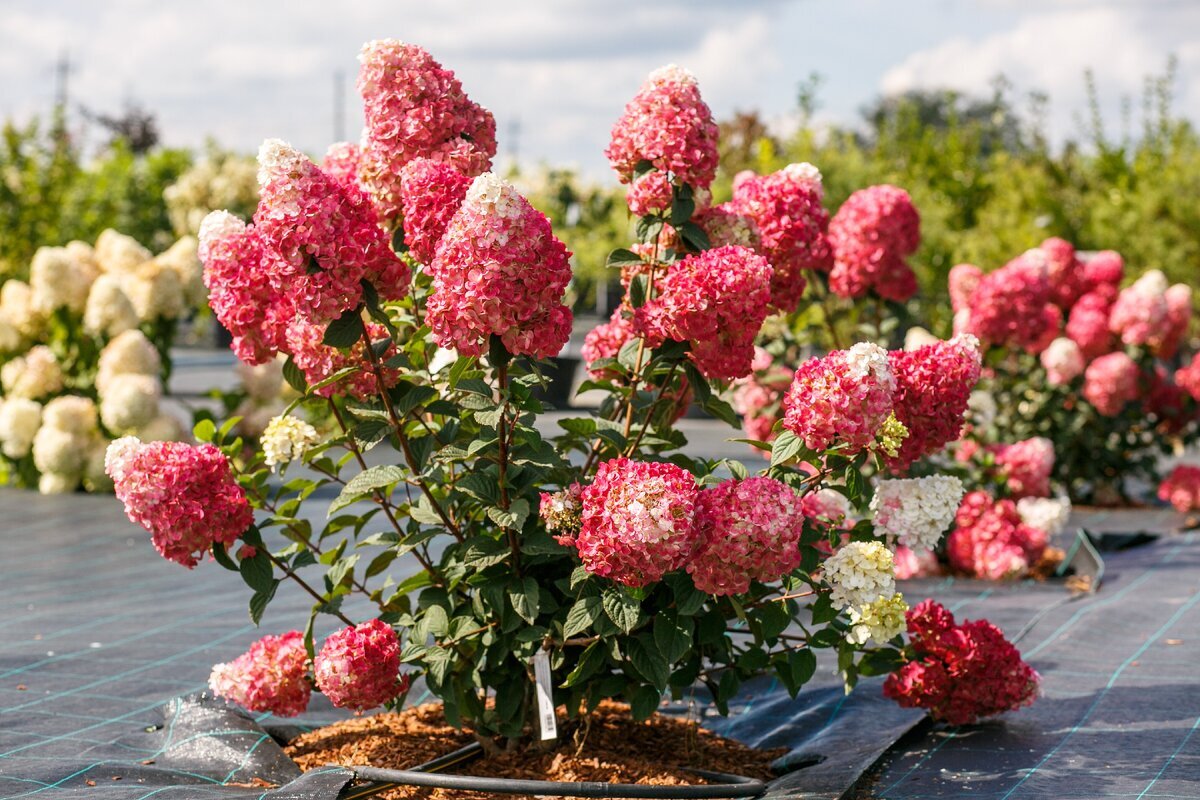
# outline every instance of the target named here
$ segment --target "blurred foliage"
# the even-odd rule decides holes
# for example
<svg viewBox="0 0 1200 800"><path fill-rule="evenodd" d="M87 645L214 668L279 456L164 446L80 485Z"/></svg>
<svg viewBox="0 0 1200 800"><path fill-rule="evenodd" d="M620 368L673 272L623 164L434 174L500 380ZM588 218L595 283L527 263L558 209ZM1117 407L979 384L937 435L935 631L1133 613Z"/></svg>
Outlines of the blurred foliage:
<svg viewBox="0 0 1200 800"><path fill-rule="evenodd" d="M105 228L119 229L155 250L165 249L175 240L162 198L164 189L190 167L192 159L187 150L155 147L137 154L120 135L113 139L92 159L86 159L59 115L47 125L36 119L21 127L7 121L0 132L0 277L26 277L30 258L38 246L63 244L72 240L94 241Z"/></svg>
<svg viewBox="0 0 1200 800"><path fill-rule="evenodd" d="M813 123L820 83L816 75L801 84L798 96L800 126L790 137L773 136L757 113L740 113L722 124L722 172L715 190L716 202L728 197L731 178L743 168L767 173L792 162L809 161L823 170L827 206L832 212L857 188L888 182L908 189L922 216L922 247L912 260L921 281L923 314L939 333L947 333L950 319L946 283L947 272L957 263L972 262L989 271L1051 236L1061 236L1082 250L1115 249L1125 256L1129 281L1149 268L1161 268L1172 281L1195 283L1200 273L1200 206L1193 200L1200 192L1200 136L1190 122L1173 115L1172 108L1173 61L1164 75L1147 79L1141 106L1142 133L1114 138L1104 129L1092 77L1085 75L1090 101L1079 138L1052 149L1043 131L1047 98L1031 94L1025 111L1018 110L1010 85L997 78L990 98L971 98L952 91L916 91L879 100L864 110L861 128L819 128Z"/></svg>

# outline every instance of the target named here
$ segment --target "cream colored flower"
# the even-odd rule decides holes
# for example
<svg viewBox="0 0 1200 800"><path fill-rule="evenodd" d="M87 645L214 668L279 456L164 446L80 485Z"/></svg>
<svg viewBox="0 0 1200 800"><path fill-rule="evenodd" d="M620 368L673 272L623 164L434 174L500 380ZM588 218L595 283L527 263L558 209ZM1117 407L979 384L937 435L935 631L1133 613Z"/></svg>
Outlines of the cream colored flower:
<svg viewBox="0 0 1200 800"><path fill-rule="evenodd" d="M826 560L823 565L824 577L832 589L830 596L834 606L840 609L870 605L880 598L895 594L893 554L880 542L853 541L844 545Z"/></svg>
<svg viewBox="0 0 1200 800"><path fill-rule="evenodd" d="M56 357L50 349L43 345L36 345L24 355L15 357L0 367L0 384L3 388L6 397L38 399L57 393L64 387L64 377Z"/></svg>
<svg viewBox="0 0 1200 800"><path fill-rule="evenodd" d="M236 364L235 370L248 397L260 404L277 401L284 391L283 365L286 359L282 354L276 358L259 365L249 365L239 360Z"/></svg>
<svg viewBox="0 0 1200 800"><path fill-rule="evenodd" d="M27 456L31 451L33 440L41 423L42 404L29 399L13 397L0 402L0 449L8 458L17 459Z"/></svg>
<svg viewBox="0 0 1200 800"><path fill-rule="evenodd" d="M108 343L100 353L96 381L97 390L103 396L109 383L118 375L131 374L159 376L161 367L161 359L153 344L140 330L134 329L123 332Z"/></svg>
<svg viewBox="0 0 1200 800"><path fill-rule="evenodd" d="M957 477L941 475L912 479L881 480L870 503L877 534L894 537L903 545L917 551L933 549L953 522L964 493L963 483Z"/></svg>
<svg viewBox="0 0 1200 800"><path fill-rule="evenodd" d="M906 627L905 615L909 607L900 593L896 593L890 597L881 597L871 604L850 610L850 626L846 640L855 644L864 645L872 641L882 646L905 631Z"/></svg>
<svg viewBox="0 0 1200 800"><path fill-rule="evenodd" d="M44 425L75 435L90 435L97 432L97 409L94 402L89 398L72 395L63 395L50 400L43 409L42 418Z"/></svg>
<svg viewBox="0 0 1200 800"><path fill-rule="evenodd" d="M45 495L65 494L73 492L78 486L80 481L79 476L46 472L40 475L38 483L38 490L40 494Z"/></svg>
<svg viewBox="0 0 1200 800"><path fill-rule="evenodd" d="M57 473L61 475L77 477L81 474L89 443L88 438L43 425L34 437L32 450L35 467L42 473Z"/></svg>
<svg viewBox="0 0 1200 800"><path fill-rule="evenodd" d="M120 374L111 378L101 395L100 418L106 428L114 434L128 434L139 430L146 426L159 415L161 390L158 379L147 375L133 374Z"/></svg>
<svg viewBox="0 0 1200 800"><path fill-rule="evenodd" d="M132 303L122 289L120 282L116 277L107 274L99 276L93 284L88 296L83 319L84 329L90 334L110 339L137 327L139 323L139 317Z"/></svg>
<svg viewBox="0 0 1200 800"><path fill-rule="evenodd" d="M22 336L29 339L39 339L46 319L36 308L33 301L33 292L29 285L19 280L9 279L4 281L0 291L0 318L13 327Z"/></svg>
<svg viewBox="0 0 1200 800"><path fill-rule="evenodd" d="M152 258L151 252L131 237L120 233L112 229L105 229L97 239L94 251L94 259L103 273L122 274L131 272Z"/></svg>
<svg viewBox="0 0 1200 800"><path fill-rule="evenodd" d="M206 304L208 295L203 280L203 265L197 253L198 243L196 237L189 235L181 238L173 245L154 259L156 263L174 272L179 279L183 294L183 301L186 307L195 308Z"/></svg>
<svg viewBox="0 0 1200 800"><path fill-rule="evenodd" d="M272 467L302 458L309 448L320 440L316 430L306 422L291 416L278 416L269 421L263 433L260 442L267 465Z"/></svg>
<svg viewBox="0 0 1200 800"><path fill-rule="evenodd" d="M1025 497L1017 500L1017 510L1022 520L1025 524L1042 531L1050 537L1056 536L1064 529L1072 511L1072 504L1068 497L1063 496L1058 498Z"/></svg>
<svg viewBox="0 0 1200 800"><path fill-rule="evenodd" d="M30 266L30 285L33 304L38 311L47 315L60 307L76 313L83 311L91 284L91 277L64 247L40 247L35 253Z"/></svg>
<svg viewBox="0 0 1200 800"><path fill-rule="evenodd" d="M160 318L175 319L183 315L185 309L184 296L184 287L179 275L176 271L152 260L144 263L132 271L123 274L121 284L123 290L129 298L142 321L152 321Z"/></svg>
<svg viewBox="0 0 1200 800"><path fill-rule="evenodd" d="M137 431L137 435L143 442L164 441L185 441L188 437L187 433L182 424L174 415L161 411L155 418Z"/></svg>
<svg viewBox="0 0 1200 800"><path fill-rule="evenodd" d="M82 480L85 489L90 492L97 493L112 492L114 485L112 478L105 472L105 463L109 442L101 437L97 437L93 440L84 465Z"/></svg>

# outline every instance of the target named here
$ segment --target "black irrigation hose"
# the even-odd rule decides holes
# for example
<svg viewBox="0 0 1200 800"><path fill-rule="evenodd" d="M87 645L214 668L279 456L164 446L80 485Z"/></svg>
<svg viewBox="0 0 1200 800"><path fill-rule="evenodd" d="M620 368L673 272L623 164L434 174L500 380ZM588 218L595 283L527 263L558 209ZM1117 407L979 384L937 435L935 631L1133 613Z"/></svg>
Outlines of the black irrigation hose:
<svg viewBox="0 0 1200 800"><path fill-rule="evenodd" d="M346 799L367 797L393 787L402 785L504 794L527 794L555 797L615 798L646 798L650 800L690 800L738 798L754 798L764 793L767 787L762 781L742 776L703 770L687 770L714 783L705 785L665 786L595 782L567 782L526 780L443 774L439 774L439 770L473 760L483 752L478 742L408 770L394 770L368 767L340 766L355 773L356 778L372 782L371 786L363 787L365 793L345 795Z"/></svg>

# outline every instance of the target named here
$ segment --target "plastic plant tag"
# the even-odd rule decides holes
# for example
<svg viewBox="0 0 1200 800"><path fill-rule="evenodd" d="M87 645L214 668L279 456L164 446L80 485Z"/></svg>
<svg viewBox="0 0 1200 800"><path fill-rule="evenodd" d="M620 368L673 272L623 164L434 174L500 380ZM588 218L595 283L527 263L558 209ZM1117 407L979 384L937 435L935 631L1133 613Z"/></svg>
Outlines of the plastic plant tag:
<svg viewBox="0 0 1200 800"><path fill-rule="evenodd" d="M535 674L536 692L541 733L540 738L544 741L557 739L557 725L552 692L551 674L548 651L544 648L537 651L533 657L533 663Z"/></svg>

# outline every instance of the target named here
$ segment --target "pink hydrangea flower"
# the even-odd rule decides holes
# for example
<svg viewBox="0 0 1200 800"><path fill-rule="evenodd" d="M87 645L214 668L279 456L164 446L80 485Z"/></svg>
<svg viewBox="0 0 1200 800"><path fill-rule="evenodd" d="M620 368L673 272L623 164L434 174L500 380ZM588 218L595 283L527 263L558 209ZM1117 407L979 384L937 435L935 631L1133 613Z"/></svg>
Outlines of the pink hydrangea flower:
<svg viewBox="0 0 1200 800"><path fill-rule="evenodd" d="M623 346L636 336L632 320L625 315L623 308L616 308L607 323L602 323L587 333L581 348L581 358L588 365L589 377L598 380L615 377L616 372L610 369L590 367L595 362L604 358L616 358Z"/></svg>
<svg viewBox="0 0 1200 800"><path fill-rule="evenodd" d="M775 439L774 425L782 417L782 403L795 374L785 367L775 367L769 364L736 383L733 396L733 407L742 418L742 425L747 438L769 443Z"/></svg>
<svg viewBox="0 0 1200 800"><path fill-rule="evenodd" d="M990 345L1019 347L1036 354L1058 335L1057 325L1061 323L1061 314L1050 304L1051 294L1044 270L1027 259L1018 258L983 277L970 297L968 306L969 312L966 330Z"/></svg>
<svg viewBox="0 0 1200 800"><path fill-rule="evenodd" d="M902 545L898 545L894 554L893 560L897 580L907 580L939 575L940 570L936 554L930 549L914 550Z"/></svg>
<svg viewBox="0 0 1200 800"><path fill-rule="evenodd" d="M571 274L568 249L554 235L548 219L506 182L489 172L473 180L460 207L448 226L429 269L435 281L427 306L428 318L435 339L444 347L453 347L464 355L480 355L487 349L490 336L498 336L510 354L546 358L557 355L569 338L573 314L561 301Z"/></svg>
<svg viewBox="0 0 1200 800"><path fill-rule="evenodd" d="M268 279L269 268L263 263L272 256L264 248L256 230L226 211L214 211L205 217L200 229L198 254L204 265L203 280L209 291L209 302L217 318L233 336L233 350L239 359L253 365L265 363L273 359L278 352L285 349L286 327L294 315L290 302Z"/></svg>
<svg viewBox="0 0 1200 800"><path fill-rule="evenodd" d="M1044 241L1036 251L1044 265L1052 301L1062 309L1068 309L1089 287L1083 266L1078 260L1074 246L1061 238L1054 237Z"/></svg>
<svg viewBox="0 0 1200 800"><path fill-rule="evenodd" d="M268 635L252 644L249 650L232 661L215 665L209 679L209 685L214 694L234 702L252 712L269 712L282 717L292 717L304 712L307 708L311 694L307 665L308 659L302 632L294 630L279 636Z"/></svg>
<svg viewBox="0 0 1200 800"><path fill-rule="evenodd" d="M329 636L314 660L314 674L317 687L335 707L346 708L360 712L388 703L408 690L410 677L400 675L400 644L398 636L391 626L376 618L356 626L345 628Z"/></svg>
<svg viewBox="0 0 1200 800"><path fill-rule="evenodd" d="M1167 478L1163 480L1158 488L1157 495L1160 500L1170 503L1175 510L1182 513L1200 510L1200 466L1179 464L1175 467Z"/></svg>
<svg viewBox="0 0 1200 800"><path fill-rule="evenodd" d="M691 73L674 65L669 65L651 73L613 127L610 142L605 154L623 183L632 182L639 162L649 161L657 171L669 174L675 181L688 184L694 189L705 189L712 183L718 164L718 127L709 108L701 98L698 83Z"/></svg>
<svg viewBox="0 0 1200 800"><path fill-rule="evenodd" d="M645 337L649 345L656 346L668 339L690 343L688 356L707 377L717 379L736 379L749 374L754 354L754 341L768 312L771 268L764 258L743 247L728 246L705 251L672 264L657 286L658 295L634 312L634 329Z"/></svg>
<svg viewBox="0 0 1200 800"><path fill-rule="evenodd" d="M1053 443L1045 437L1035 437L1012 444L1000 446L996 453L996 463L1003 472L1010 495L1014 500L1026 497L1050 497L1050 480L1055 462L1055 454Z"/></svg>
<svg viewBox="0 0 1200 800"><path fill-rule="evenodd" d="M662 214L670 210L674 199L673 186L670 176L663 171L653 170L632 180L626 195L626 203L632 214L639 216L654 214Z"/></svg>
<svg viewBox="0 0 1200 800"><path fill-rule="evenodd" d="M978 490L966 495L956 516L956 526L947 538L946 553L951 567L974 576L994 580L1021 576L1042 557L1047 545L1047 533L1023 522L1014 501L1007 499L996 501L986 491Z"/></svg>
<svg viewBox="0 0 1200 800"><path fill-rule="evenodd" d="M358 144L350 142L338 142L329 147L320 164L320 169L341 187L348 188L361 189L358 179L358 174L361 157L361 150Z"/></svg>
<svg viewBox="0 0 1200 800"><path fill-rule="evenodd" d="M385 219L396 218L402 209L401 173L405 164L420 156L444 163L471 177L487 171L496 152L495 121L491 113L468 98L459 80L421 47L389 38L366 43L361 52L357 88L364 101L365 125L359 176Z"/></svg>
<svg viewBox="0 0 1200 800"><path fill-rule="evenodd" d="M410 275L407 264L395 256L366 195L354 186L340 186L306 156L280 140L266 140L259 151L260 202L255 214L255 227L266 246L279 256L269 260L271 282L288 297L296 311L318 324L326 324L363 301L362 280L370 281L383 299L397 299L407 294Z"/></svg>
<svg viewBox="0 0 1200 800"><path fill-rule="evenodd" d="M106 457L106 473L114 480L116 497L123 502L128 518L151 533L155 549L165 558L192 569L198 562L198 557L209 551L213 543L231 544L253 524L253 512L243 490L237 483L224 454L211 444L195 446L177 442L142 443L132 436L112 442Z"/></svg>
<svg viewBox="0 0 1200 800"><path fill-rule="evenodd" d="M741 594L749 590L751 581L770 582L778 580L798 567L801 559L800 542L804 519L800 498L793 489L774 479L765 477L752 477L742 480L732 479L699 493L696 502L695 523L700 541L699 550L686 566L698 590L717 596Z"/></svg>
<svg viewBox="0 0 1200 800"><path fill-rule="evenodd" d="M1077 343L1084 357L1089 360L1113 351L1115 338L1109 328L1109 316L1116 291L1108 284L1101 284L1102 289L1094 289L1081 297L1070 310L1065 330L1067 337Z"/></svg>
<svg viewBox="0 0 1200 800"><path fill-rule="evenodd" d="M806 285L803 269L828 271L832 265L832 253L826 235L830 223L828 213L822 205L823 190L819 171L810 164L793 164L769 175L748 177L738 182L730 205L735 212L745 215L754 221L761 238L760 251L772 265L771 305L781 311L790 312L797 308Z"/></svg>
<svg viewBox="0 0 1200 800"><path fill-rule="evenodd" d="M1085 360L1079 345L1072 339L1065 337L1058 337L1040 354L1040 361L1047 374L1047 380L1050 385L1064 385L1069 383L1084 372L1085 366Z"/></svg>
<svg viewBox="0 0 1200 800"><path fill-rule="evenodd" d="M730 245L737 245L759 252L762 247L762 236L753 217L735 210L733 204L725 203L701 210L693 217L693 221L703 229L708 236L711 247L715 248Z"/></svg>
<svg viewBox="0 0 1200 800"><path fill-rule="evenodd" d="M951 613L934 601L926 600L907 613L908 629L917 659L909 662L888 677L884 684L884 694L906 708L925 708L933 718L954 725L962 725L1031 704L1040 694L1040 676L1021 657L1017 650L994 625L984 620L956 624Z"/></svg>
<svg viewBox="0 0 1200 800"><path fill-rule="evenodd" d="M1166 295L1168 284L1163 272L1151 270L1144 274L1133 284L1120 292L1110 311L1109 326L1112 332L1119 335L1123 344L1144 345L1159 341L1168 333L1170 325Z"/></svg>
<svg viewBox="0 0 1200 800"><path fill-rule="evenodd" d="M438 246L450 222L460 207L472 180L449 164L425 158L415 158L405 165L400 174L400 195L406 244L413 255L423 264L430 264L433 260Z"/></svg>
<svg viewBox="0 0 1200 800"><path fill-rule="evenodd" d="M692 474L674 464L637 462L624 457L601 463L592 484L583 489L582 527L576 541L576 548L585 568L593 573L632 587L644 586L659 580L667 573L682 568L692 558L701 540L692 522L698 490Z"/></svg>
<svg viewBox="0 0 1200 800"><path fill-rule="evenodd" d="M834 216L829 225L828 234L834 260L830 276L830 288L842 297L860 297L872 290L885 299L901 302L912 296L917 288L914 274L904 259L916 251L920 242L920 217L907 192L897 187L885 184L865 188L852 194Z"/></svg>
<svg viewBox="0 0 1200 800"><path fill-rule="evenodd" d="M1093 288L1099 284L1107 284L1115 287L1119 285L1123 276L1124 268L1124 261L1120 254L1111 250L1106 250L1095 254L1083 264L1084 281L1087 287Z"/></svg>
<svg viewBox="0 0 1200 800"><path fill-rule="evenodd" d="M852 453L869 447L886 419L892 412L896 383L886 351L874 344L860 343L847 350L833 352L822 358L813 357L798 368L784 402L784 428L801 438L810 449L820 451L843 442Z"/></svg>
<svg viewBox="0 0 1200 800"><path fill-rule="evenodd" d="M1200 404L1200 353L1196 353L1188 364L1176 371L1174 377L1175 383L1192 397L1196 402Z"/></svg>
<svg viewBox="0 0 1200 800"><path fill-rule="evenodd" d="M311 387L346 367L357 367L357 371L315 391L319 396L332 397L336 394L347 394L360 400L378 395L380 389L376 376L370 366L365 343L360 339L347 349L340 349L323 344L324 329L301 317L296 317L287 327L287 346L297 367L304 373L307 382ZM381 367L386 389L397 384L401 372L395 368ZM372 340L377 342L388 335L382 325L372 322L365 326ZM379 358L380 362L385 362L397 353L394 341Z"/></svg>
<svg viewBox="0 0 1200 800"><path fill-rule="evenodd" d="M1117 416L1126 404L1137 399L1140 393L1140 371L1136 363L1125 353L1119 351L1102 356L1091 362L1084 372L1083 397L1096 408L1099 413L1106 416Z"/></svg>
<svg viewBox="0 0 1200 800"><path fill-rule="evenodd" d="M1176 284L1169 287L1165 295L1167 307L1167 324L1163 335L1152 343L1153 353L1160 358L1169 360L1175 356L1181 343L1186 336L1192 319L1192 288L1184 284Z"/></svg>
<svg viewBox="0 0 1200 800"><path fill-rule="evenodd" d="M957 312L969 306L970 297L982 279L984 274L980 267L965 263L956 265L950 270L948 278L948 287L953 311Z"/></svg>
<svg viewBox="0 0 1200 800"><path fill-rule="evenodd" d="M977 340L973 336L960 334L949 341L941 341L910 351L891 351L889 360L896 387L893 399L893 409L897 418L908 428L908 435L901 444L897 456L888 460L889 467L898 472L905 472L916 460L940 451L945 445L960 438L970 396L981 375L981 356Z"/></svg>

